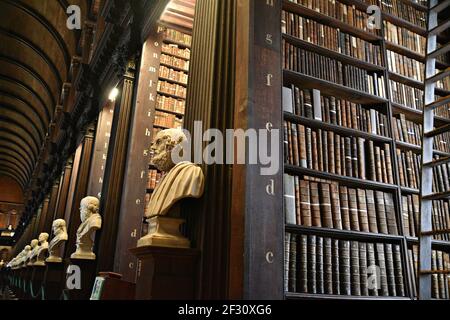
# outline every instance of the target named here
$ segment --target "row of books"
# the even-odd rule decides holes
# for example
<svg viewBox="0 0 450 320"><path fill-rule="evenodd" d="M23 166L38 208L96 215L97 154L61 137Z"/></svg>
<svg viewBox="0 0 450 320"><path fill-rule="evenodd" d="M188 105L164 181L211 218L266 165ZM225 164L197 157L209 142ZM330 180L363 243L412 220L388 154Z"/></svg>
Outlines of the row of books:
<svg viewBox="0 0 450 320"><path fill-rule="evenodd" d="M401 186L416 189L420 188L421 155L414 153L411 151L405 151L397 149L398 170L399 172ZM433 167L433 192L444 192L450 190L450 164L445 164ZM438 159L438 155L433 158Z"/></svg>
<svg viewBox="0 0 450 320"><path fill-rule="evenodd" d="M299 235L292 233L285 233L285 287L287 292L299 293L364 296L405 296L405 286L400 245L396 244L340 240L312 235Z"/></svg>
<svg viewBox="0 0 450 320"><path fill-rule="evenodd" d="M162 110L167 110L172 112L176 112L182 114L184 114L185 110L185 100L180 99L176 99L174 98L161 95L157 94L157 99L156 108Z"/></svg>
<svg viewBox="0 0 450 320"><path fill-rule="evenodd" d="M182 83L186 85L188 80L188 75L185 73L181 71L177 71L171 68L161 65L159 69L159 76L164 78Z"/></svg>
<svg viewBox="0 0 450 320"><path fill-rule="evenodd" d="M420 230L420 202L419 195L402 195L402 208L404 231L404 236L418 237ZM433 200L432 216L432 222L433 230L437 230L450 229L450 209L448 200ZM450 235L446 234L432 236L437 240L441 240L450 241Z"/></svg>
<svg viewBox="0 0 450 320"><path fill-rule="evenodd" d="M431 276L432 278L432 298L437 299L450 299L450 275L439 274L435 274ZM439 250L432 250L432 261L431 265L433 270L450 270L450 256L448 252L444 252ZM409 260L411 264L411 270L413 270L415 276L411 278L413 278L413 285L414 295L417 296L418 290L418 277L419 255L419 250L418 246L414 245L413 247L408 249Z"/></svg>
<svg viewBox="0 0 450 320"><path fill-rule="evenodd" d="M406 48L417 53L421 55L425 55L425 51L426 39L423 37L407 29L393 24L388 21L385 21L385 36L386 40L393 43Z"/></svg>
<svg viewBox="0 0 450 320"><path fill-rule="evenodd" d="M445 118L450 119L450 104L446 104L434 110L435 114L436 115ZM436 97L435 100L439 99L439 97Z"/></svg>
<svg viewBox="0 0 450 320"><path fill-rule="evenodd" d="M148 178L147 189L154 190L161 179L162 177L162 173L158 172L158 170L148 170Z"/></svg>
<svg viewBox="0 0 450 320"><path fill-rule="evenodd" d="M158 84L157 89L159 92L177 96L177 97L182 98L186 98L187 90L185 86L180 85L172 83L165 81L159 81Z"/></svg>
<svg viewBox="0 0 450 320"><path fill-rule="evenodd" d="M283 111L289 112L299 116L319 120L328 123L357 130L384 136L389 136L388 123L387 116L379 111L369 107L364 107L360 104L357 104L344 99L340 99L330 96L321 95L320 90L301 89L293 84L290 88L283 86ZM320 114L315 110L319 104L320 108Z"/></svg>
<svg viewBox="0 0 450 320"><path fill-rule="evenodd" d="M184 44L184 45L191 46L192 40L192 36L189 35L173 29L168 28L164 30L164 35L165 39Z"/></svg>
<svg viewBox="0 0 450 320"><path fill-rule="evenodd" d="M162 63L166 65L172 66L186 71L186 73L189 69L190 62L187 60L175 57L175 56L165 54L161 54L160 61Z"/></svg>
<svg viewBox="0 0 450 320"><path fill-rule="evenodd" d="M384 76L374 73L370 73L366 70L350 65L344 64L340 61L309 51L294 46L283 40L283 58L284 68L290 70L328 81L379 96L385 97Z"/></svg>
<svg viewBox="0 0 450 320"><path fill-rule="evenodd" d="M339 29L328 26L307 18L302 17L293 13L282 11L282 32L311 43L370 63L380 65L382 60L380 47L364 40L343 32Z"/></svg>
<svg viewBox="0 0 450 320"><path fill-rule="evenodd" d="M371 140L367 140L360 137L345 137L333 132L325 130L311 128L285 121L284 123L285 155L285 159L288 164L324 172L362 179L366 179L386 183L393 184L392 164L389 143L375 143Z"/></svg>
<svg viewBox="0 0 450 320"><path fill-rule="evenodd" d="M406 120L405 114L400 114L398 118L393 118L393 124L394 136L397 141L399 141L419 146L421 146L422 129L422 125L416 123L412 121ZM434 150L450 153L450 132L446 132L434 138Z"/></svg>
<svg viewBox="0 0 450 320"><path fill-rule="evenodd" d="M163 53L175 56L175 57L180 58L187 60L189 60L190 59L191 51L189 48L185 48L185 49L180 48L176 45L172 44L162 44L162 53Z"/></svg>
<svg viewBox="0 0 450 320"><path fill-rule="evenodd" d="M403 19L408 21L422 28L426 28L426 12L422 11L416 9L401 0L381 0L381 6L382 10Z"/></svg>
<svg viewBox="0 0 450 320"><path fill-rule="evenodd" d="M420 82L423 82L424 72L424 64L418 61L399 54L393 51L387 50L388 67L390 71Z"/></svg>
<svg viewBox="0 0 450 320"><path fill-rule="evenodd" d="M390 84L391 98L395 103L406 106L413 109L422 110L423 108L423 102L424 94L423 90L419 89L391 80L390 79Z"/></svg>
<svg viewBox="0 0 450 320"><path fill-rule="evenodd" d="M291 2L299 4L304 6L315 11L319 12L324 15L335 18L346 23L356 28L372 33L377 33L378 30L369 28L367 22L369 18L368 14L358 9L354 6L345 4L341 2L330 0L288 0Z"/></svg>
<svg viewBox="0 0 450 320"><path fill-rule="evenodd" d="M154 125L159 126L166 128L181 128L183 125L183 120L172 114L168 114L163 112L157 111L155 113Z"/></svg>
<svg viewBox="0 0 450 320"><path fill-rule="evenodd" d="M337 183L324 180L317 180L307 177L302 179L301 177L284 174L285 205L286 223L307 226L319 227L387 234L399 235L396 219L393 194L370 190L350 188Z"/></svg>

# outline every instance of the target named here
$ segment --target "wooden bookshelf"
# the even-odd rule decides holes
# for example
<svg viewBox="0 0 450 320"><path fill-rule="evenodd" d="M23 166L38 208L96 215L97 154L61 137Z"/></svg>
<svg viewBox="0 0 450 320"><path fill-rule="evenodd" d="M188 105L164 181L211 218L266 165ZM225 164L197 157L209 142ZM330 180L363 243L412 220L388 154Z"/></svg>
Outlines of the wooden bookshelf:
<svg viewBox="0 0 450 320"><path fill-rule="evenodd" d="M324 122L319 119L312 119L287 112L283 112L283 119L289 123L298 124L313 129L321 129L347 137L358 137L376 142L389 144L391 151L392 167L394 174L394 183L390 184L334 174L293 165L285 163L283 172L288 175L311 178L315 181L332 181L349 188L358 188L366 190L375 190L393 194L394 198L395 216L399 230L399 235L373 233L317 227L309 227L292 224L285 224L285 233L300 235L314 235L319 237L336 239L387 243L400 245L401 256L403 271L403 280L405 287L406 297L393 297L355 296L300 293L285 291L285 299L354 300L415 300L415 288L412 280L413 272L410 267L411 263L408 253L408 245L419 243L416 238L406 236L402 197L419 195L419 189L405 187L400 184L399 167L396 153L397 149L420 154L421 150L420 146L407 143L388 137L373 134ZM426 35L426 29L387 12L382 12L383 26L379 35L355 28L345 22L328 16L299 4L286 0L282 0L282 9L287 11L332 27L381 47L382 59L386 65L374 65L323 47L310 42L299 39L291 35L283 33L281 38L292 45L342 62L362 69L384 75L386 98L373 95L342 85L290 70L283 69L283 85L289 88L292 84L302 89L315 89L325 96L332 96L368 106L378 105L390 119L389 124L389 134L393 134L394 130L392 119L394 115L404 114L407 120L420 124L422 120L422 112L394 102L390 95L390 80L415 88L423 90L423 83L388 70L386 49L404 56L425 63L425 57L412 50L385 40L384 29L384 20L422 36ZM359 0L339 0L339 2L349 5L353 5L358 9L365 12L369 4ZM422 12L427 12L427 8L410 0L399 0ZM450 241L433 240L433 248L450 248ZM450 123L450 119L437 117L436 126ZM437 61L436 66L441 69L446 67L447 63ZM435 154L441 156L448 156L448 153L435 150ZM448 94L446 90L437 89L437 94L441 95ZM381 9L381 1L376 2Z"/></svg>

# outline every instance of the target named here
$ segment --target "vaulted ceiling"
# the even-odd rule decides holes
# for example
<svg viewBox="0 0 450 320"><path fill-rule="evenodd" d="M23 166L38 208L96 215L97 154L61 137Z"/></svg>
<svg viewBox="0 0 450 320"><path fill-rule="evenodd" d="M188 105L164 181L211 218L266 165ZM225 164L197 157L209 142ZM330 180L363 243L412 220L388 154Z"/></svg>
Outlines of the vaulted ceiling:
<svg viewBox="0 0 450 320"><path fill-rule="evenodd" d="M69 30L66 26L68 15L65 11L69 5L76 5L80 7L83 22L91 0L0 0L0 175L9 176L18 182L23 189L27 188L37 163L60 97L63 83L67 82L72 57L77 55L80 32L76 30Z"/></svg>

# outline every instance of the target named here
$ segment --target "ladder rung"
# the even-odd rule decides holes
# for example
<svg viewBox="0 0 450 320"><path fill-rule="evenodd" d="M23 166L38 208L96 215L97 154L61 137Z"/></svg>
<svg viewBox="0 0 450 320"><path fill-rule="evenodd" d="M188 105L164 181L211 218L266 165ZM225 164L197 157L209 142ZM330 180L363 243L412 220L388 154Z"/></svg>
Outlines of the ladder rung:
<svg viewBox="0 0 450 320"><path fill-rule="evenodd" d="M440 25L437 26L431 30L429 32L428 36L437 35L441 33L443 31L450 27L450 20L446 20L445 22Z"/></svg>
<svg viewBox="0 0 450 320"><path fill-rule="evenodd" d="M450 1L444 1L436 5L432 8L429 10L436 12L434 13L438 13L445 9L446 7L450 5Z"/></svg>
<svg viewBox="0 0 450 320"><path fill-rule="evenodd" d="M437 230L422 232L421 233L422 236L431 236L435 235L450 234L450 229L443 229L441 230Z"/></svg>
<svg viewBox="0 0 450 320"><path fill-rule="evenodd" d="M424 271L420 271L418 272L422 275L427 275L442 274L447 275L445 274L450 274L450 270L422 270Z"/></svg>
<svg viewBox="0 0 450 320"><path fill-rule="evenodd" d="M426 83L434 83L450 75L450 67L448 67L443 71L438 73L431 77L427 79L426 78Z"/></svg>
<svg viewBox="0 0 450 320"><path fill-rule="evenodd" d="M425 137L434 137L444 133L450 131L450 124L445 124L447 125L444 125L435 129L425 133Z"/></svg>
<svg viewBox="0 0 450 320"><path fill-rule="evenodd" d="M436 159L430 162L424 163L424 166L431 167L436 167L440 165L445 164L449 162L450 162L450 156L446 157L442 157L438 159Z"/></svg>
<svg viewBox="0 0 450 320"><path fill-rule="evenodd" d="M450 191L448 191L444 192L436 193L424 196L423 197L424 200L438 200L450 198Z"/></svg>
<svg viewBox="0 0 450 320"><path fill-rule="evenodd" d="M433 109L437 108L450 102L450 95L449 95L442 97L435 101L427 105L426 108L430 108Z"/></svg>
<svg viewBox="0 0 450 320"><path fill-rule="evenodd" d="M426 57L429 59L433 59L444 54L450 50L450 44L447 44L439 48L432 52Z"/></svg>

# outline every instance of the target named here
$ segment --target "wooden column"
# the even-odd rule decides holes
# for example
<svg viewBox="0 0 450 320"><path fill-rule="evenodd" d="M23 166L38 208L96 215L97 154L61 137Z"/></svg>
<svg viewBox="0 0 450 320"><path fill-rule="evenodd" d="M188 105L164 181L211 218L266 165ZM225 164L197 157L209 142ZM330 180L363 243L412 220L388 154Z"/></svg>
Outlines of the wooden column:
<svg viewBox="0 0 450 320"><path fill-rule="evenodd" d="M281 17L281 0L251 0L247 1L238 1L237 12L237 31L236 71L235 128L272 130L279 129L280 135L279 172L272 176L261 175L261 165L234 166L233 175L232 221L230 264L237 266L230 275L232 283L240 280L243 274L241 295L238 287L230 288L235 298L241 296L246 299L280 299L284 298L283 279L283 267L284 220L283 216L282 151L281 147L282 127L281 88L282 84L281 63L281 41L280 37Z"/></svg>
<svg viewBox="0 0 450 320"><path fill-rule="evenodd" d="M100 208L100 212L103 218L102 228L98 233L96 237L97 267L97 271L111 271L114 267L114 256L116 243L120 209L125 170L130 128L134 89L134 65L129 64L127 71L118 87L120 92L116 100L110 144L108 154Z"/></svg>
<svg viewBox="0 0 450 320"><path fill-rule="evenodd" d="M46 217L49 210L50 196L47 196L43 202L42 208L38 216L35 227L33 231L33 239L37 238L39 234L44 227Z"/></svg>
<svg viewBox="0 0 450 320"><path fill-rule="evenodd" d="M93 148L94 131L94 127L89 127L83 138L78 168L77 169L76 182L74 185L74 191L71 195L70 204L71 202L70 211L70 216L67 221L68 225L67 232L68 230L69 238L65 247L65 257L68 258L76 249L76 232L81 222L80 217L79 208L81 200L86 196L92 152Z"/></svg>
<svg viewBox="0 0 450 320"><path fill-rule="evenodd" d="M95 142L89 181L87 193L90 196L94 196L100 199L103 183L106 163L111 132L114 110L114 102L108 101L102 110L99 116L95 138Z"/></svg>
<svg viewBox="0 0 450 320"><path fill-rule="evenodd" d="M69 158L64 169L64 171L62 179L60 183L60 192L58 201L54 217L54 220L59 219L63 219L64 217L65 209L67 202L67 201L69 194L69 189L71 181L73 163L73 159Z"/></svg>
<svg viewBox="0 0 450 320"><path fill-rule="evenodd" d="M133 109L131 128L130 134L121 204L117 238L118 239L115 251L114 271L123 275L123 280L135 282L137 273L137 258L128 250L137 246L137 240L142 236L141 232L145 207L145 199L147 183L147 174L149 162L149 148L151 139L156 98L156 89L158 81L158 75L161 43L155 30L149 37L143 45L137 89L136 102Z"/></svg>
<svg viewBox="0 0 450 320"><path fill-rule="evenodd" d="M49 201L47 213L45 217L42 229L39 230L39 233L45 232L51 234L51 227L56 207L58 197L59 189L59 182L52 187L50 197L50 201Z"/></svg>

